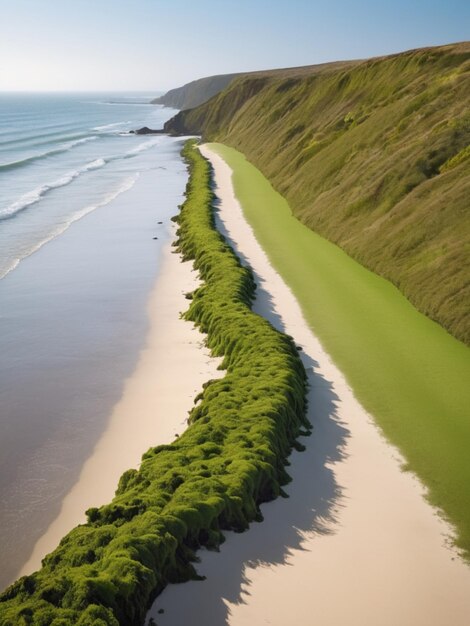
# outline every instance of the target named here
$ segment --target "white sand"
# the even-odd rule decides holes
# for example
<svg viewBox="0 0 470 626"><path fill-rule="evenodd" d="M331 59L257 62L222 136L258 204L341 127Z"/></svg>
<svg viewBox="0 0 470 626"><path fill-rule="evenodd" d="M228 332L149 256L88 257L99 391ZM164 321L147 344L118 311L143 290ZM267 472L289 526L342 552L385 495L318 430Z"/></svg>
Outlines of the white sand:
<svg viewBox="0 0 470 626"><path fill-rule="evenodd" d="M266 521L251 526L248 532L241 534L228 533L220 553L202 551L198 572L208 577L206 581L169 586L156 601L150 613L160 626L223 626L297 625L302 626L467 626L470 622L470 569L445 542L452 530L424 500L424 489L411 474L402 472L400 454L383 439L370 417L358 403L341 373L332 362L308 327L291 292L272 267L244 218L233 193L230 169L222 159L205 146L201 149L215 167L216 193L221 200L220 215L224 227L239 254L253 267L259 286L255 310L291 335L303 349L302 356L310 380L309 417L315 428L312 436L303 440L307 447L307 452L292 454L290 471L293 481L286 489L291 497L261 506Z"/></svg>
<svg viewBox="0 0 470 626"><path fill-rule="evenodd" d="M224 374L216 369L221 359L213 359L202 343L204 337L192 324L180 318L180 313L188 308L189 303L184 294L195 289L199 282L191 263L182 263L179 255L171 253L171 247L168 243L163 254L161 271L149 303L150 328L145 347L141 354L133 375L126 381L121 399L114 408L107 428L83 468L78 481L65 498L59 515L36 544L30 558L20 571L19 575L27 574L39 568L41 559L58 545L61 538L76 525L85 521L84 511L90 507L105 504L112 499L120 476L127 469L139 466L142 454L151 446L168 443L185 430L188 411L192 408L194 398L200 391L204 382Z"/></svg>

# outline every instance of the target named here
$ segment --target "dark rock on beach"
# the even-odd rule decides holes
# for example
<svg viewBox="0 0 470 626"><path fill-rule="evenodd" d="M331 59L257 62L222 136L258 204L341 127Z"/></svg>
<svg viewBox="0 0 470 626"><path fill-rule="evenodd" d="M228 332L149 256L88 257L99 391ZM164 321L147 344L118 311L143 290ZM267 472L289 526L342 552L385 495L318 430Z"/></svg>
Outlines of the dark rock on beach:
<svg viewBox="0 0 470 626"><path fill-rule="evenodd" d="M152 134L165 134L165 131L162 129L151 129L145 126L139 129L129 131L129 134L145 135Z"/></svg>

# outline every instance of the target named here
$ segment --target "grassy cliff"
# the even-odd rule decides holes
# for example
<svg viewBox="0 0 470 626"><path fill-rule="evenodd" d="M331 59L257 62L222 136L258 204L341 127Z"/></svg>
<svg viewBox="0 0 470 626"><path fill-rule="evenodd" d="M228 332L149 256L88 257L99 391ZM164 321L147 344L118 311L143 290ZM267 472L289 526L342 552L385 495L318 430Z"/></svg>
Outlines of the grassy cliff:
<svg viewBox="0 0 470 626"><path fill-rule="evenodd" d="M205 102L228 86L230 83L238 74L227 74L207 77L195 80L178 88L173 89L161 96L151 101L152 104L160 104L177 109L184 110L196 107Z"/></svg>
<svg viewBox="0 0 470 626"><path fill-rule="evenodd" d="M182 110L192 109L206 102L226 88L236 78L244 76L248 76L253 78L258 77L280 76L284 77L310 75L326 68L333 68L346 67L354 63L350 61L344 61L315 65L281 69L282 70L268 70L256 72L238 73L216 75L195 80L180 87L172 89L163 95L151 101L152 104L160 104Z"/></svg>
<svg viewBox="0 0 470 626"><path fill-rule="evenodd" d="M393 282L419 310L438 322L463 342L470 344L469 284L470 274L468 262L470 223L470 46L469 42L434 48L421 49L395 55L342 65L331 65L242 76L232 81L226 89L198 108L180 113L166 124L167 131L201 133L205 140L222 142L243 152L263 173L287 200L295 216L315 231L337 244L365 266Z"/></svg>

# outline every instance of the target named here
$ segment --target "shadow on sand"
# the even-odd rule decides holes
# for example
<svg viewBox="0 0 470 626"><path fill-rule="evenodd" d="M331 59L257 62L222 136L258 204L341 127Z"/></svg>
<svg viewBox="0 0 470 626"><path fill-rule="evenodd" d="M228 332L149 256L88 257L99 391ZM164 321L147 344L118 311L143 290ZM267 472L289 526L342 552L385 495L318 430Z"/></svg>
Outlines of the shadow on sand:
<svg viewBox="0 0 470 626"><path fill-rule="evenodd" d="M337 398L330 383L317 371L318 365L307 345L301 345L300 355L308 375L308 417L314 428L312 436L299 439L307 447L304 452L293 452L289 459L290 465L287 469L292 481L285 489L289 496L260 506L265 521L251 524L249 531L239 534L228 532L219 552L199 551L200 561L197 567L198 573L207 577L206 581L171 585L157 598L149 614L159 626L179 626L186 625L222 626L228 623L230 612L229 604L245 603L250 594L247 568L270 567L287 563L292 550L302 550L302 541L305 534L324 535L334 533L337 526L336 516L344 497L335 481L332 466L344 459L344 447L350 432L339 422L336 413ZM283 319L274 308L272 297L260 276L254 272L257 288L253 310L269 320L277 329L286 332ZM247 259L229 235L223 222L216 216L217 227L232 246L244 264L249 265Z"/></svg>

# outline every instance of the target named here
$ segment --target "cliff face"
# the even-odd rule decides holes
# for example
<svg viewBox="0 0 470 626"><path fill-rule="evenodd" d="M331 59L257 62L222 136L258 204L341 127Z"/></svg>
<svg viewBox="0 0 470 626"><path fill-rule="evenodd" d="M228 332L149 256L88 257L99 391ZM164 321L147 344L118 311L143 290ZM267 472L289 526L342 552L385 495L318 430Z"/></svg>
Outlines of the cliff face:
<svg viewBox="0 0 470 626"><path fill-rule="evenodd" d="M172 89L162 96L153 100L151 104L162 104L166 106L182 110L193 108L198 106L205 102L228 86L230 83L238 74L228 74L208 77L196 80L189 83L178 88Z"/></svg>
<svg viewBox="0 0 470 626"><path fill-rule="evenodd" d="M182 86L171 90L162 96L151 101L152 104L160 104L182 110L187 110L197 107L206 102L229 86L235 78L244 77L251 77L252 79L271 76L282 77L308 75L326 68L332 68L345 67L350 65L355 62L346 61L344 62L336 62L318 65L274 70L218 75L203 78L193 81Z"/></svg>
<svg viewBox="0 0 470 626"><path fill-rule="evenodd" d="M441 47L422 49L342 66L327 65L287 74L274 72L242 76L233 80L226 89L201 106L180 113L167 123L165 131L202 134L204 140L219 141L241 150L287 199L295 215L308 226L339 245L364 265L395 283L417 308L441 324L462 341L470 344L469 294L470 272L468 267L470 175L470 42Z"/></svg>

